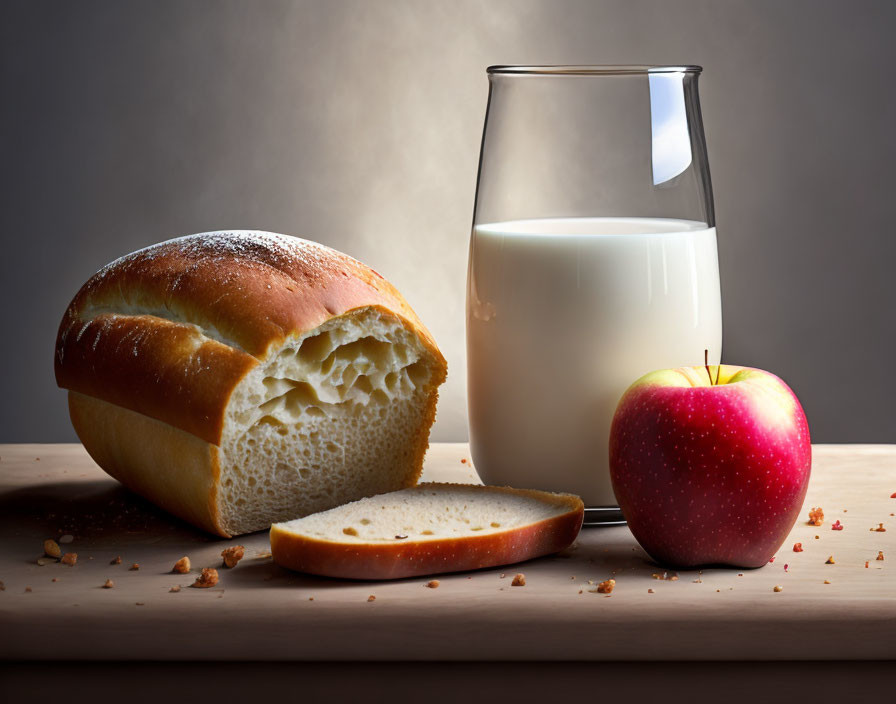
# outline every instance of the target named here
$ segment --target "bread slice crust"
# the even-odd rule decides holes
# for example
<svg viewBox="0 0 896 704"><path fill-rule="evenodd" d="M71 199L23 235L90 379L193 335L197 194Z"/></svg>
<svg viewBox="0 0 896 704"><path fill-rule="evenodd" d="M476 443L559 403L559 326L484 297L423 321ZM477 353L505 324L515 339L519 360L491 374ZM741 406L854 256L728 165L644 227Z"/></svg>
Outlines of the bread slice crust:
<svg viewBox="0 0 896 704"><path fill-rule="evenodd" d="M563 508L562 512L528 524L486 534L451 537L399 537L392 541L363 542L346 540L328 540L296 532L283 523L272 525L270 537L273 560L281 566L296 571L323 576L357 580L387 580L442 573L460 572L516 563L557 552L572 544L580 531L584 515L584 504L578 496L504 487L424 483L405 491L425 491L431 487L463 488L478 491L528 497L552 506Z"/></svg>

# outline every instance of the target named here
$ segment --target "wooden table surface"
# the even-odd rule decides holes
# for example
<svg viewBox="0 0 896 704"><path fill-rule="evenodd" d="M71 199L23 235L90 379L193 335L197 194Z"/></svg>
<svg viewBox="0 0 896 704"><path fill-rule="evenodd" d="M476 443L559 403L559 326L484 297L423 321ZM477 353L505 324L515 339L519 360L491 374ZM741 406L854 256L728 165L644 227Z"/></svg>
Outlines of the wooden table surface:
<svg viewBox="0 0 896 704"><path fill-rule="evenodd" d="M677 581L655 579L664 570L651 562L625 527L584 529L575 547L562 554L514 566L440 577L441 587L429 590L423 578L374 583L322 579L288 572L271 563L266 531L228 541L198 532L123 489L96 466L79 445L0 445L0 581L0 659L228 660L879 660L896 658L896 498L896 446L815 445L812 477L804 511L774 562L756 570L716 569L681 571ZM465 444L433 444L427 457L424 480L474 481ZM220 551L229 544L244 544L247 557L233 570L219 569L221 582L213 589L187 589L194 576L170 574L172 564L187 554L195 567L220 566ZM38 564L44 538L74 537L63 549L78 553L77 565ZM592 583L614 576L618 583L611 597L594 593ZM826 518L822 527L807 526L808 506L823 506ZM525 572L527 586L511 587L511 576ZM837 518L845 526L841 532L830 529ZM793 543L802 542L805 551L792 553ZM101 588L107 578L115 582L113 589ZM881 522L888 532L871 531Z"/></svg>

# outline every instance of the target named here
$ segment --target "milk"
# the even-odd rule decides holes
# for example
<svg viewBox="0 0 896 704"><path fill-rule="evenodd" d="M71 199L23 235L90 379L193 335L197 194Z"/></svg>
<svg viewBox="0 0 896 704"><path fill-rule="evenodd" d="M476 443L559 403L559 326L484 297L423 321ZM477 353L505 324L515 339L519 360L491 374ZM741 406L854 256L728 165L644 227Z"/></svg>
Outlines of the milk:
<svg viewBox="0 0 896 704"><path fill-rule="evenodd" d="M467 299L468 395L471 449L474 466L485 483L576 493L589 507L616 506L608 471L608 439L611 420L621 394L635 379L651 370L701 364L707 348L713 365L720 359L722 329L716 230L696 221L652 218L555 218L476 225L472 234Z"/></svg>

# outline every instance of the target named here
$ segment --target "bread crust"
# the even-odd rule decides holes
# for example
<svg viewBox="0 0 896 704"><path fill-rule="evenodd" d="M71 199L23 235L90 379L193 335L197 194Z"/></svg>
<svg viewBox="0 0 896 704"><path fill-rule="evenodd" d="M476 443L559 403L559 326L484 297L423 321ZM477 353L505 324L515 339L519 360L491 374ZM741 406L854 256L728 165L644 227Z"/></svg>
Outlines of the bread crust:
<svg viewBox="0 0 896 704"><path fill-rule="evenodd" d="M572 544L580 531L584 516L584 503L575 495L551 495L569 507L565 513L517 528L490 534L439 539L360 543L321 540L296 533L276 523L271 528L270 541L274 561L282 567L315 575L360 580L386 580L442 573L466 571L520 562L556 552ZM489 490L497 490L533 496L543 501L546 493L502 487L488 487Z"/></svg>
<svg viewBox="0 0 896 704"><path fill-rule="evenodd" d="M189 433L146 416L89 396L69 391L69 406L72 423L87 452L105 471L128 488L148 499L167 511L204 530L225 537L232 537L222 526L217 499L217 487L220 474L218 448Z"/></svg>
<svg viewBox="0 0 896 704"><path fill-rule="evenodd" d="M55 359L57 385L153 418L216 445L220 443L226 408L233 391L242 379L288 337L312 330L327 320L364 307L376 307L398 316L418 337L434 361L433 392L446 376L446 363L427 329L394 287L372 269L346 255L319 244L284 235L245 231L206 233L171 240L127 255L103 268L84 285L67 308L58 332Z"/></svg>

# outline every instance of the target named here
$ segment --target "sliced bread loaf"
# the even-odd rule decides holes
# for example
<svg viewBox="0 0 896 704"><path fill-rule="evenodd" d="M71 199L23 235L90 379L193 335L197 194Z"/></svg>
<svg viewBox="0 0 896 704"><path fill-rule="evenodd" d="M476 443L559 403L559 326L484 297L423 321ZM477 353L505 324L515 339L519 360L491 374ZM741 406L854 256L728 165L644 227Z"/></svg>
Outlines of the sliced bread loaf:
<svg viewBox="0 0 896 704"><path fill-rule="evenodd" d="M503 487L434 483L424 483L415 487L367 498L285 523L275 523L271 528L271 547L274 561L285 568L318 575L355 579L391 579L439 573L463 571L519 562L558 551L573 543L582 525L584 505L577 496Z"/></svg>

